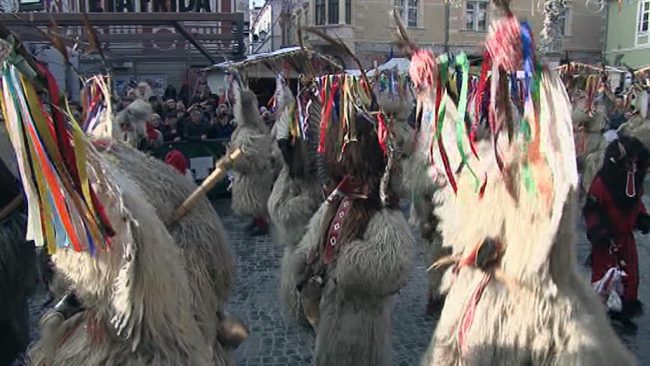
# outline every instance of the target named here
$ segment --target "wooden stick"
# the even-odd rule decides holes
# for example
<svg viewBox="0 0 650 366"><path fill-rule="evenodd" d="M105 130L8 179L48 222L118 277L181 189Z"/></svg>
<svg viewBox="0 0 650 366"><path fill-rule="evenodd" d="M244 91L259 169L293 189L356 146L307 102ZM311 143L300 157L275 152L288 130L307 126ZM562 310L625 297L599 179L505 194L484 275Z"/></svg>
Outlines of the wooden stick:
<svg viewBox="0 0 650 366"><path fill-rule="evenodd" d="M442 257L437 260L429 267L428 267L426 271L429 272L432 270L437 270L441 268L442 267L447 266L452 264L456 264L462 259L458 256L453 255L449 255L449 256Z"/></svg>
<svg viewBox="0 0 650 366"><path fill-rule="evenodd" d="M21 206L23 202L23 198L22 194L17 196L3 208L0 211L0 220L4 220L7 217L14 211Z"/></svg>
<svg viewBox="0 0 650 366"><path fill-rule="evenodd" d="M184 216L198 203L199 199L205 196L218 182L224 178L228 169L227 164L237 159L241 156L242 152L239 147L228 155L221 158L215 165L215 169L202 183L177 209L173 218L169 225L174 223Z"/></svg>

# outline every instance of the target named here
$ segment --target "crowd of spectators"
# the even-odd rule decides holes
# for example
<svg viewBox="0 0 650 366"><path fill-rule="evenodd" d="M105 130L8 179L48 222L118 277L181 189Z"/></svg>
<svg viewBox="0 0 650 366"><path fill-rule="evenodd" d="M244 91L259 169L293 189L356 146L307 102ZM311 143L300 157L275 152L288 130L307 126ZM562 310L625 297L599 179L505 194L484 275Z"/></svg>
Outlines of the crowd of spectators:
<svg viewBox="0 0 650 366"><path fill-rule="evenodd" d="M202 97L195 96L189 100L189 98L177 95L174 88L169 86L163 96L152 95L147 98L154 113L150 122L153 128L157 130L162 134L164 142L195 141L201 141L215 139L229 139L235 128L235 123L230 106L224 98L211 94L207 94ZM130 95L122 98L119 108L125 108L139 95Z"/></svg>

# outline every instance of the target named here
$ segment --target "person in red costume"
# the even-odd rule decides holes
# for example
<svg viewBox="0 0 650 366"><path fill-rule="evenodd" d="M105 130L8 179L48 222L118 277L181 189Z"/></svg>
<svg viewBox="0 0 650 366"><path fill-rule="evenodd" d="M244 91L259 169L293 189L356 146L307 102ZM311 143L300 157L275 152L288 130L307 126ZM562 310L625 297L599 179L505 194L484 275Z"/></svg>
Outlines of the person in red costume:
<svg viewBox="0 0 650 366"><path fill-rule="evenodd" d="M583 212L587 228L587 236L592 245L592 283L600 280L610 268L617 267L623 270L626 274L623 278L624 291L623 296L623 311L618 315L625 321L641 314L642 307L638 297L639 276L637 248L633 232L639 229L644 235L650 231L650 218L642 201L644 180L650 160L650 152L639 140L633 137L622 136L607 147L603 166L590 186L589 193Z"/></svg>

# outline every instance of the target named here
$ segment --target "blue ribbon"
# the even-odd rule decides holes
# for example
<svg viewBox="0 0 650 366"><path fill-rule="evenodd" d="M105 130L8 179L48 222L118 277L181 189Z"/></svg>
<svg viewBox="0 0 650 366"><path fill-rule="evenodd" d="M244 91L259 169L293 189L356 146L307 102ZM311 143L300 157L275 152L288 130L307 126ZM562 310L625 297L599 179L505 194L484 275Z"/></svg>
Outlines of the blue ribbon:
<svg viewBox="0 0 650 366"><path fill-rule="evenodd" d="M530 96L530 78L534 71L534 66L533 59L534 51L532 47L533 42L532 33L529 23L525 21L521 23L521 37L522 45L523 63L525 80L524 87L524 94L528 99Z"/></svg>

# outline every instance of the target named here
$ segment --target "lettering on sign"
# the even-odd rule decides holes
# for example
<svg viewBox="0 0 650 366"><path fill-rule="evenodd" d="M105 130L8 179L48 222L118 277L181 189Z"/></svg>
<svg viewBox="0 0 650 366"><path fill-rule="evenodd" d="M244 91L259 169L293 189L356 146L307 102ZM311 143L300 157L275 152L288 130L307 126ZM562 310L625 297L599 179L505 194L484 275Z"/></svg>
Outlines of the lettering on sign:
<svg viewBox="0 0 650 366"><path fill-rule="evenodd" d="M120 12L135 13L158 12L198 12L209 13L217 11L217 2L222 0L88 0L88 7L89 12Z"/></svg>

